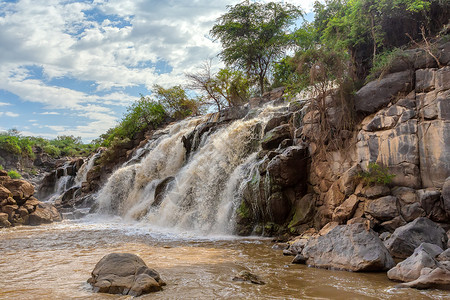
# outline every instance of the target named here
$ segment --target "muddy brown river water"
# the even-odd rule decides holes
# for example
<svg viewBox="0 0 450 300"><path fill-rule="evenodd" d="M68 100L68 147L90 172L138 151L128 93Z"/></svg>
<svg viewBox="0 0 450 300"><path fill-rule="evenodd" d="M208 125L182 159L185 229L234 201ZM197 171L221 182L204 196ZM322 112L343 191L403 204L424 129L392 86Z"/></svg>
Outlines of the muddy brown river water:
<svg viewBox="0 0 450 300"><path fill-rule="evenodd" d="M139 299L344 299L450 299L449 291L430 290L394 289L395 283L388 280L384 273L357 273L316 269L301 265L290 265L292 258L283 256L280 250L273 250L271 240L256 238L217 237L200 237L181 232L173 233L148 227L135 223L123 223L119 221L69 221L36 227L19 227L0 230L0 299L132 299L128 296L100 294L93 293L86 281L95 265L104 255L113 252L126 252L138 254L150 267L155 268L167 283L163 291L139 297ZM262 277L267 285L256 285L244 282L232 281L233 276L243 270L248 270Z"/></svg>

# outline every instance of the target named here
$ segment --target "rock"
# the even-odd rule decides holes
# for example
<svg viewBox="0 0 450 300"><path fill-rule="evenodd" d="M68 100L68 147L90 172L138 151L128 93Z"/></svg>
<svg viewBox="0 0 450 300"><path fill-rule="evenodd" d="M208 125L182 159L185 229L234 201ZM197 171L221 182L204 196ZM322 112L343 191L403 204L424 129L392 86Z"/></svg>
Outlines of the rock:
<svg viewBox="0 0 450 300"><path fill-rule="evenodd" d="M8 176L8 175L7 171L3 170L0 170L0 177L4 177Z"/></svg>
<svg viewBox="0 0 450 300"><path fill-rule="evenodd" d="M339 223L337 222L329 222L319 231L318 235L321 236L328 234L329 232L339 225Z"/></svg>
<svg viewBox="0 0 450 300"><path fill-rule="evenodd" d="M30 214L29 215L29 225L36 226L36 225L47 224L57 221L61 221L62 220L61 216L57 210L53 205L46 203L41 203L36 207L35 211Z"/></svg>
<svg viewBox="0 0 450 300"><path fill-rule="evenodd" d="M340 269L352 271L378 271L390 269L395 265L391 256L376 233L371 230L367 230L366 226L362 224L355 224L351 225L341 225L337 226L327 234L310 240L302 252L302 254L306 259L307 264L315 267L326 268Z"/></svg>
<svg viewBox="0 0 450 300"><path fill-rule="evenodd" d="M306 258L300 253L298 254L294 257L294 258L292 262L294 264L305 264L306 262Z"/></svg>
<svg viewBox="0 0 450 300"><path fill-rule="evenodd" d="M425 212L427 217L436 222L447 222L447 217L441 202L441 195L439 191L435 188L428 188L426 189L422 189L417 191L420 203Z"/></svg>
<svg viewBox="0 0 450 300"><path fill-rule="evenodd" d="M313 218L315 203L315 195L311 193L304 196L295 203L293 208L294 210L294 215L288 227L290 228L304 224L308 222Z"/></svg>
<svg viewBox="0 0 450 300"><path fill-rule="evenodd" d="M16 201L24 199L28 199L30 197L34 194L34 188L32 184L24 180L17 179L13 179L8 181L3 184L7 189L11 191L13 197Z"/></svg>
<svg viewBox="0 0 450 300"><path fill-rule="evenodd" d="M445 182L443 186L442 191L443 205L448 217L450 218L450 177L448 177L445 181Z"/></svg>
<svg viewBox="0 0 450 300"><path fill-rule="evenodd" d="M87 280L93 287L94 292L108 293L113 294L121 294L134 296L138 296L152 292L160 291L165 284L161 279L159 274L153 269L148 268L144 261L136 255L128 253L112 253L103 257L96 265L91 274L93 276Z"/></svg>
<svg viewBox="0 0 450 300"><path fill-rule="evenodd" d="M419 201L419 199L417 195L416 190L413 189L408 187L396 187L392 189L392 195L396 196L400 201L402 203L407 204L411 204L415 203Z"/></svg>
<svg viewBox="0 0 450 300"><path fill-rule="evenodd" d="M264 133L266 133L271 130L281 125L288 124L293 114L291 113L287 113L289 114L284 114L275 116L268 121L264 129Z"/></svg>
<svg viewBox="0 0 450 300"><path fill-rule="evenodd" d="M269 163L267 167L267 171L269 172L273 184L283 187L293 186L294 185L301 181L305 181L307 177L308 152L306 147L295 146L291 146L284 150L282 154L275 156Z"/></svg>
<svg viewBox="0 0 450 300"><path fill-rule="evenodd" d="M5 187L0 185L0 200L5 199L6 199L11 196L12 196L11 191L10 193L9 189L5 188Z"/></svg>
<svg viewBox="0 0 450 300"><path fill-rule="evenodd" d="M359 202L359 198L355 195L352 195L346 199L342 204L335 209L332 218L332 220L337 222L341 224L344 223L352 217L356 210L358 206Z"/></svg>
<svg viewBox="0 0 450 300"><path fill-rule="evenodd" d="M448 248L448 249L439 254L436 258L438 261L450 261L450 248Z"/></svg>
<svg viewBox="0 0 450 300"><path fill-rule="evenodd" d="M358 196L362 196L371 199L379 198L390 194L390 190L388 186L384 185L373 185L375 186L368 185L370 186L366 186L362 187L359 191L358 188L355 192Z"/></svg>
<svg viewBox="0 0 450 300"><path fill-rule="evenodd" d="M276 193L272 193L267 201L268 211L269 217L270 215L270 220L278 224L283 224L286 220L287 216L288 217L291 210L291 206L290 201L286 198L282 192L274 192Z"/></svg>
<svg viewBox="0 0 450 300"><path fill-rule="evenodd" d="M266 282L262 281L260 277L256 275L244 270L245 271L242 271L236 276L231 280L236 281L244 281L254 283L252 284L264 285L265 283Z"/></svg>
<svg viewBox="0 0 450 300"><path fill-rule="evenodd" d="M433 270L426 268L422 270L421 276L417 279L413 281L407 283L403 283L396 286L396 287L401 288L413 288L422 289L433 288L450 289L450 270L443 268L439 267Z"/></svg>
<svg viewBox="0 0 450 300"><path fill-rule="evenodd" d="M419 203L414 203L412 204L403 206L401 209L401 214L404 219L406 222L410 222L416 219L417 218L426 216L425 212L421 207Z"/></svg>
<svg viewBox="0 0 450 300"><path fill-rule="evenodd" d="M7 213L0 213L0 228L6 227L10 227L11 225L11 224L8 219L9 217Z"/></svg>
<svg viewBox="0 0 450 300"><path fill-rule="evenodd" d="M365 211L373 217L380 220L384 221L392 219L399 215L397 208L397 198L394 196L387 196L374 200L366 202Z"/></svg>
<svg viewBox="0 0 450 300"><path fill-rule="evenodd" d="M439 225L425 217L421 217L407 224L396 229L389 239L385 243L388 250L389 250L393 257L402 258L406 258L411 255L418 246L422 243L430 243L438 246L443 249L446 248L447 238L445 231Z"/></svg>
<svg viewBox="0 0 450 300"><path fill-rule="evenodd" d="M434 89L435 87L435 74L437 69L431 68L427 68L429 69L422 69L416 70L416 79L415 88L416 92L428 92Z"/></svg>
<svg viewBox="0 0 450 300"><path fill-rule="evenodd" d="M343 173L341 177L338 181L338 184L341 192L347 196L350 196L355 190L357 182L356 178L357 178L360 173L361 173L362 169L359 165L355 165L344 173Z"/></svg>
<svg viewBox="0 0 450 300"><path fill-rule="evenodd" d="M304 238L298 238L293 241L288 243L289 245L288 249L285 249L287 250L282 253L285 255L296 255L302 252L308 241L308 239Z"/></svg>
<svg viewBox="0 0 450 300"><path fill-rule="evenodd" d="M419 278L421 270L426 267L435 269L438 265L438 263L435 257L444 251L438 246L433 244L423 243L415 249L413 254L403 261L399 263L393 268L388 271L387 275L389 279L399 281L407 282L415 280Z"/></svg>
<svg viewBox="0 0 450 300"><path fill-rule="evenodd" d="M278 147L278 146L283 140L292 138L291 137L290 128L290 124L285 124L277 127L266 133L261 143L262 149L267 150L273 149Z"/></svg>
<svg viewBox="0 0 450 300"><path fill-rule="evenodd" d="M380 224L381 227L392 233L393 232L398 228L407 224L407 223L403 218L402 216L398 216L392 219L393 220L386 221Z"/></svg>
<svg viewBox="0 0 450 300"><path fill-rule="evenodd" d="M355 107L357 112L373 113L390 102L392 98L402 92L407 93L411 90L412 76L411 72L408 70L406 71L390 74L379 80L371 81L357 92L355 98Z"/></svg>

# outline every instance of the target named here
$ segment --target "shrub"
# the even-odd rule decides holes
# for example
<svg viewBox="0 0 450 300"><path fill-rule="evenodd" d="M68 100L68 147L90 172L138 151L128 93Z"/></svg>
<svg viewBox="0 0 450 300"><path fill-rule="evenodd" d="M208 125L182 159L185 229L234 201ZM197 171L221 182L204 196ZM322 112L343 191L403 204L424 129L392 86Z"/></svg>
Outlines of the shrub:
<svg viewBox="0 0 450 300"><path fill-rule="evenodd" d="M44 152L53 157L59 157L61 153L61 152L56 146L52 145L49 144L49 145L44 146L43 149Z"/></svg>
<svg viewBox="0 0 450 300"><path fill-rule="evenodd" d="M10 170L9 172L8 170L8 176L12 178L13 179L17 179L21 178L21 176L18 172L14 170Z"/></svg>
<svg viewBox="0 0 450 300"><path fill-rule="evenodd" d="M365 185L369 185L380 184L386 185L392 183L392 180L395 176L395 174L390 174L387 168L382 166L381 166L375 162L370 162L368 165L368 169L367 171L363 171L358 174L358 178L360 178Z"/></svg>

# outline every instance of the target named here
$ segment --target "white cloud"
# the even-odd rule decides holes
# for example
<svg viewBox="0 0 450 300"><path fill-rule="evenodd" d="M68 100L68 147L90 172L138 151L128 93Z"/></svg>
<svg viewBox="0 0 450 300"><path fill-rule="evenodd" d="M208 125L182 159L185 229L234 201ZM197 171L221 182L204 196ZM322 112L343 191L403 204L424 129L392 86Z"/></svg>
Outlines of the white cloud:
<svg viewBox="0 0 450 300"><path fill-rule="evenodd" d="M7 106L12 105L10 103L2 102L0 102L0 107L3 106Z"/></svg>
<svg viewBox="0 0 450 300"><path fill-rule="evenodd" d="M60 113L52 111L47 111L39 114L43 115L60 115Z"/></svg>
<svg viewBox="0 0 450 300"><path fill-rule="evenodd" d="M57 110L64 115L64 110L89 118L90 122L82 126L66 126L64 130L86 138L97 136L115 124L117 117L106 105L127 106L138 98L113 88L122 88L144 86L149 89L155 84L166 86L184 83L185 79L184 74L196 70L204 60L215 57L220 50L220 43L214 42L207 36L217 18L226 11L226 6L235 4L242 1L197 0L193 1L124 0L97 0L86 2L55 0L20 0L15 3L0 3L0 84L0 88L18 96L22 101L39 103L48 111L41 114L56 114L53 110ZM52 79L71 78L82 81L92 81L97 89L93 92L85 92L49 83ZM285 2L302 6L306 12L311 10L314 1L289 0ZM170 73L160 74L155 67L156 62L165 62L169 67ZM32 66L42 68L43 78L35 77L27 67ZM89 11L100 11L106 15L97 20ZM7 102L0 102L0 106L7 106Z"/></svg>
<svg viewBox="0 0 450 300"><path fill-rule="evenodd" d="M20 116L19 114L7 111L5 112L0 112L0 117L3 116L12 117L16 117Z"/></svg>

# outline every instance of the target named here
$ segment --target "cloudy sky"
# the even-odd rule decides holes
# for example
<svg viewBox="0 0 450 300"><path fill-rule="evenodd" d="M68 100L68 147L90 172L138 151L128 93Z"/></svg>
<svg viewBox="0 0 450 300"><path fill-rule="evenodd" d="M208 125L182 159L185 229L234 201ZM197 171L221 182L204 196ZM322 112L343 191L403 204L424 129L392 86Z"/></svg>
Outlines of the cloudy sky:
<svg viewBox="0 0 450 300"><path fill-rule="evenodd" d="M226 6L235 4L241 1L213 0L88 0L84 1L68 0L0 0L0 131L16 127L22 134L53 138L59 135L70 135L81 136L86 143L116 124L130 104L142 94L148 95L153 84L169 86L184 83L184 73L196 70L205 60L215 57L220 50L220 43L212 41L208 33L217 18L226 12ZM290 3L299 5L307 12L311 11L313 0L285 0Z"/></svg>

